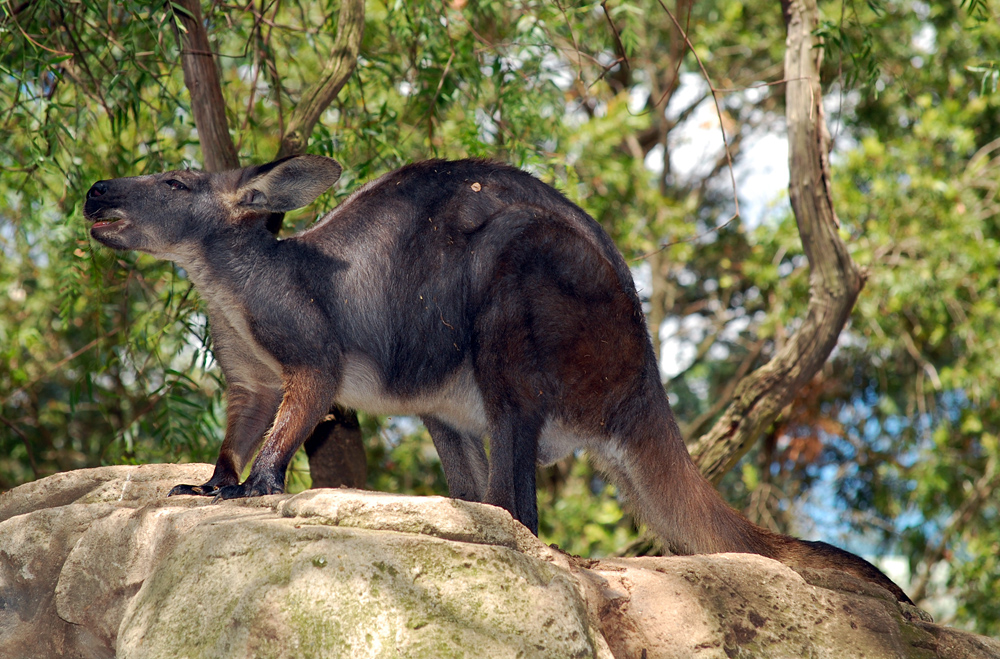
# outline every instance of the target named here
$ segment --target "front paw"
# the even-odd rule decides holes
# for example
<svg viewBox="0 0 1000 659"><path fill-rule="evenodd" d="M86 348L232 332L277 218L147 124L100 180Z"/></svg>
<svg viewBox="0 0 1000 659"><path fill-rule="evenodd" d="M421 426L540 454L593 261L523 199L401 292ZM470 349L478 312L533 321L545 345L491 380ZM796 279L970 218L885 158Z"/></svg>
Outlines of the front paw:
<svg viewBox="0 0 1000 659"><path fill-rule="evenodd" d="M207 483L203 485L191 485L181 484L174 487L170 490L167 496L184 495L209 496L214 496L218 494L219 488L213 485Z"/></svg>

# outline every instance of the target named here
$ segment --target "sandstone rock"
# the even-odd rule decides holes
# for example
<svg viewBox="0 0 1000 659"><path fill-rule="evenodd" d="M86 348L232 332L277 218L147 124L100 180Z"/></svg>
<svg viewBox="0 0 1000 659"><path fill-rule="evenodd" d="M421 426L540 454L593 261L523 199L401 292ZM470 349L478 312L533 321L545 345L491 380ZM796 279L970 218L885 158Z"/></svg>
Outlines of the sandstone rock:
<svg viewBox="0 0 1000 659"><path fill-rule="evenodd" d="M1000 657L999 642L926 622L903 610L886 592L840 573L799 574L780 564L751 554L588 561L568 556L544 545L500 508L437 497L413 497L348 490L325 490L216 503L196 497L164 497L173 484L206 480L210 465L148 465L94 469L60 474L0 494L0 657L15 659L62 657L180 658L255 657L539 657L662 658L701 657L944 657L958 659Z"/></svg>

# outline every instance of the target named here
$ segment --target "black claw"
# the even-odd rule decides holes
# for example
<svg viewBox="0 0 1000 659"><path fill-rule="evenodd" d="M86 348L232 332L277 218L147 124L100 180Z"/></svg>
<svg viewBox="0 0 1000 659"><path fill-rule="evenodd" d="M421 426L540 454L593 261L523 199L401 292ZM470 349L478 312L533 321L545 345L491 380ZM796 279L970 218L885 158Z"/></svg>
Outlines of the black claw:
<svg viewBox="0 0 1000 659"><path fill-rule="evenodd" d="M246 497L247 496L243 485L232 485L224 487L218 489L213 502L217 502L221 500L226 500Z"/></svg>
<svg viewBox="0 0 1000 659"><path fill-rule="evenodd" d="M214 496L218 492L218 488L207 483L199 486L182 484L178 485L171 489L167 496L183 495L206 496Z"/></svg>
<svg viewBox="0 0 1000 659"><path fill-rule="evenodd" d="M180 484L171 489L167 496L184 495L201 495L198 486Z"/></svg>

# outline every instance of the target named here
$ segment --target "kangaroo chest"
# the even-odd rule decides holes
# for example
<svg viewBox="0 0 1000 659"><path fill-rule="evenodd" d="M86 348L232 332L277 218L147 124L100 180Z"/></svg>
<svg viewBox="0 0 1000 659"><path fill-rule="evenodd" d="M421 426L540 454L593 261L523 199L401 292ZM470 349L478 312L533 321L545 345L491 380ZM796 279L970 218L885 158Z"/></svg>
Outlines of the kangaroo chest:
<svg viewBox="0 0 1000 659"><path fill-rule="evenodd" d="M251 330L248 316L239 300L224 291L214 290L203 295L208 305L214 353L230 385L238 384L252 390L280 388L283 370L278 360L261 345Z"/></svg>

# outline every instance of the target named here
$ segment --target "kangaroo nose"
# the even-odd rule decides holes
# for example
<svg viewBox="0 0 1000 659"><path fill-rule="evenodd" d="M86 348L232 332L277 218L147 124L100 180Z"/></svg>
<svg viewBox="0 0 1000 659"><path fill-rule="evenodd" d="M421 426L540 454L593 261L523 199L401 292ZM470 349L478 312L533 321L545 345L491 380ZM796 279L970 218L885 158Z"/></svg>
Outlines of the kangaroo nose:
<svg viewBox="0 0 1000 659"><path fill-rule="evenodd" d="M105 181L98 181L90 188L86 195L88 199L98 197L104 194L108 191L108 183Z"/></svg>

